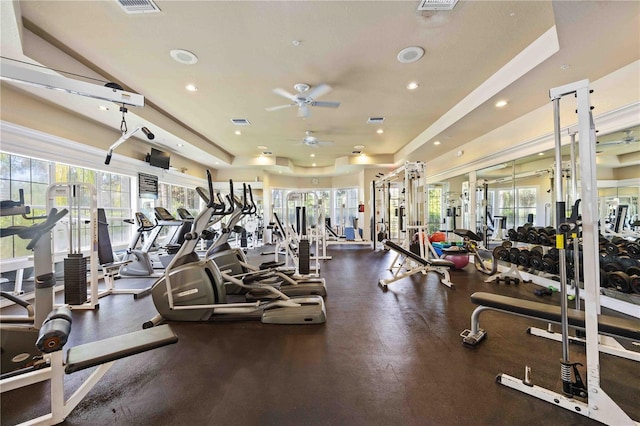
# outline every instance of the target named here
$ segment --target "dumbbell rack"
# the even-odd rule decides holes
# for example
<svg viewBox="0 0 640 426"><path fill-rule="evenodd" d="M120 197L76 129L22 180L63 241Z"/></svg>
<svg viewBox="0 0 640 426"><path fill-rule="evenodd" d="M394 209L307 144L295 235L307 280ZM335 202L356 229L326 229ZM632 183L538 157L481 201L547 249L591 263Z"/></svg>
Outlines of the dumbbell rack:
<svg viewBox="0 0 640 426"><path fill-rule="evenodd" d="M530 265L524 266L496 256L499 248L508 248L509 251L527 249L531 251L538 247L542 247L543 256L553 256L554 251L553 247L525 242L513 241L506 241L503 246L495 247L492 253L494 268L491 275L484 282L503 282L507 284L523 282L531 282L546 288L551 287L558 287L559 283L555 277L558 272L531 269ZM603 285L601 289L602 294L601 301L602 306L635 317L639 316L638 302L640 296L623 293L612 288L607 288ZM614 271L626 270L628 272L630 268L615 266L615 262L607 262L610 266L603 269L601 277L607 278L607 273ZM568 295L576 296L575 286L568 289ZM605 249L603 243L601 251L605 254ZM610 248L608 256L613 256L610 252L614 249ZM626 275L634 277L631 273ZM584 296L577 294L580 298ZM638 279L636 274L634 279Z"/></svg>

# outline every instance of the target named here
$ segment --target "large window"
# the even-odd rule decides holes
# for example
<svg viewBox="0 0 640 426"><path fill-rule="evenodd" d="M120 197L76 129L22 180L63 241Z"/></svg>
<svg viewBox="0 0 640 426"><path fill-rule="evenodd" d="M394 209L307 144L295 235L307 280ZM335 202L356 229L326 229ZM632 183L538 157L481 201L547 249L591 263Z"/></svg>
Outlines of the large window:
<svg viewBox="0 0 640 426"><path fill-rule="evenodd" d="M496 211L493 213L498 216L503 216L505 221L505 228L515 228L523 225L529 221L529 215L535 216L536 212L537 187L520 187L515 189L515 194L513 189L499 190L495 192L496 200L495 198Z"/></svg>
<svg viewBox="0 0 640 426"><path fill-rule="evenodd" d="M328 219L332 227L343 233L343 227L353 227L353 217L358 218L358 205L359 201L357 188L341 188L332 191L328 189L316 190L309 191L301 190L273 189L271 198L272 206L271 212L276 214L281 220L287 223L295 224L295 207L304 205L307 209L307 224L314 225L318 220L319 216L319 212L315 203L316 198L322 202L325 219ZM316 197L303 195L310 192L314 193ZM358 227L362 227L361 223Z"/></svg>
<svg viewBox="0 0 640 426"><path fill-rule="evenodd" d="M4 153L0 153L0 200L18 200L20 188L24 191L25 204L31 207L31 216L41 216L46 214L47 189L52 183L75 182L92 184L96 187L97 205L105 209L112 244L127 244L130 234L129 225L122 221L131 216L131 177L124 176L57 163ZM0 260L31 255L30 251L25 249L28 242L16 236L0 238ZM83 221L90 218L90 201L87 194L82 194L79 203L81 221L80 225L81 245L83 249L88 249L90 242L89 225ZM16 225L31 225L35 221L25 219L21 216L1 216L0 226L4 228ZM68 197L55 197L55 205L61 208L69 208ZM67 244L63 234L62 238L56 238L56 248L61 251ZM68 229L63 233L68 236Z"/></svg>
<svg viewBox="0 0 640 426"><path fill-rule="evenodd" d="M159 198L156 206L160 206L166 208L174 217L179 218L177 211L178 208L184 208L190 212L194 217L200 212L200 202L201 200L194 188L188 188L175 185L160 183L159 186ZM151 200L145 200L145 203L149 202L152 206ZM153 221L153 216L150 217Z"/></svg>
<svg viewBox="0 0 640 426"><path fill-rule="evenodd" d="M430 186L428 189L428 233L433 233L441 230L443 206L443 188L439 186Z"/></svg>
<svg viewBox="0 0 640 426"><path fill-rule="evenodd" d="M333 216L336 220L331 223L335 226L340 226L344 228L354 227L353 221L358 218L358 188L344 188L342 189L336 189L334 193L334 207ZM362 228L362 223L357 226Z"/></svg>

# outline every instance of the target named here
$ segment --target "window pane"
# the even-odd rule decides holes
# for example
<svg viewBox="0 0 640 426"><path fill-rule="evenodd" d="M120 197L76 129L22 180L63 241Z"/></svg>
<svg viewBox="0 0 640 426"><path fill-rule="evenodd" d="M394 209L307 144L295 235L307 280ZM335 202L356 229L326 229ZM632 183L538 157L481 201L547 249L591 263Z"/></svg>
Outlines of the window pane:
<svg viewBox="0 0 640 426"><path fill-rule="evenodd" d="M11 179L21 181L28 182L31 180L30 165L30 159L23 157L15 156L11 156Z"/></svg>
<svg viewBox="0 0 640 426"><path fill-rule="evenodd" d="M11 165L10 158L10 154L0 153L0 178L3 179L9 179L11 170L10 163Z"/></svg>
<svg viewBox="0 0 640 426"><path fill-rule="evenodd" d="M36 183L49 184L49 167L50 163L46 161L31 159L31 182Z"/></svg>

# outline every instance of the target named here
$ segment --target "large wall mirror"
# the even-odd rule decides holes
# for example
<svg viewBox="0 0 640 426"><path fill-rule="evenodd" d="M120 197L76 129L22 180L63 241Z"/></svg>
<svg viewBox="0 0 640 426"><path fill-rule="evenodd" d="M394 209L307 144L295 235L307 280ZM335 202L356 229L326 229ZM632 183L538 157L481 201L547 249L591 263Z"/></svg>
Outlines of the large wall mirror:
<svg viewBox="0 0 640 426"><path fill-rule="evenodd" d="M554 222L555 182L555 150L549 150L526 157L490 166L472 173L451 179L441 185L448 188L443 206L456 204L458 215L455 225L472 230L486 237L486 242L499 241L506 237L506 230L530 223L539 227L552 226ZM637 230L640 210L640 125L599 136L596 156L600 220L603 233L613 232L622 233ZM575 186L572 182L571 147L565 144L562 151L563 173L566 178L562 190L569 209L579 194L579 167L576 167ZM475 189L469 184L475 181Z"/></svg>

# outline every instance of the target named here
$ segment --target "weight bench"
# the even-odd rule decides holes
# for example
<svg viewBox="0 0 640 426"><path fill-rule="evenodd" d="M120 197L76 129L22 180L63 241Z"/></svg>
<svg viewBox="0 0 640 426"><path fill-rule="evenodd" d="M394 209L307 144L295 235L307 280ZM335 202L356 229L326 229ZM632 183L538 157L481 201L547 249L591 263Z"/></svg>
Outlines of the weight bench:
<svg viewBox="0 0 640 426"><path fill-rule="evenodd" d="M486 335L486 331L480 327L479 317L482 312L489 310L535 319L542 320L557 324L561 324L561 310L560 306L531 301L489 293L483 292L476 292L471 295L471 301L478 306L471 315L471 329L464 330L461 334L464 346L476 346ZM633 319L622 318L603 315L599 315L598 320L599 333L601 338L599 346L601 352L640 361L640 353L623 348L613 337L623 338L633 341L640 341L640 321ZM585 312L569 308L567 313L569 327L585 330ZM544 330L540 333L534 331L540 329L528 328L527 333L545 337L549 337L559 341L556 333ZM604 337L611 337L609 340Z"/></svg>
<svg viewBox="0 0 640 426"><path fill-rule="evenodd" d="M62 351L71 329L71 314L68 308L57 308L49 314L40 331L36 345L43 353L43 359L28 371L22 371L18 374L0 380L0 392L6 392L50 379L50 413L23 423L49 425L61 423L83 399L114 364L116 360L178 342L178 338L168 325L142 330L73 347L67 350L66 363ZM98 367L69 398L65 401L64 374L70 374L87 368Z"/></svg>
<svg viewBox="0 0 640 426"><path fill-rule="evenodd" d="M425 259L416 254L389 240L382 240L384 247L394 251L397 255L389 269L393 274L392 278L379 280L379 285L385 289L389 284L417 273L422 273L435 272L441 275L441 283L453 289L454 285L450 280L449 269L455 266L454 262L444 259ZM409 265L411 261L415 264L413 266ZM403 269L407 272L401 273Z"/></svg>

